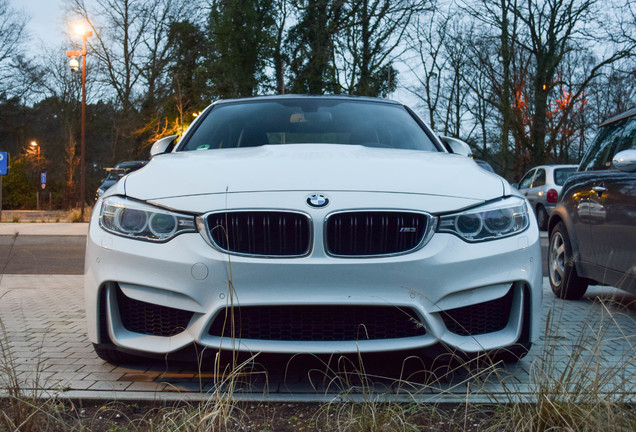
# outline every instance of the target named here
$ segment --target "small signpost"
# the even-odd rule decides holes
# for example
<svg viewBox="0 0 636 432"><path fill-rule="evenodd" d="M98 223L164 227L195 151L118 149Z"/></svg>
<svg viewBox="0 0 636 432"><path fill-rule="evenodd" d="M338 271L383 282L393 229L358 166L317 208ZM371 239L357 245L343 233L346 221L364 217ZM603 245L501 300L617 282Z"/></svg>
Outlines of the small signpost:
<svg viewBox="0 0 636 432"><path fill-rule="evenodd" d="M3 176L7 175L8 174L9 162L9 156L8 152L0 152L0 220L1 222L2 202L2 182Z"/></svg>
<svg viewBox="0 0 636 432"><path fill-rule="evenodd" d="M40 175L41 188L43 192L46 188L47 173L45 172L44 172L40 174ZM38 191L36 195L36 209L40 210L40 191ZM51 207L51 196L49 192L49 211ZM44 207L45 198L46 194L43 193L43 196L42 203Z"/></svg>

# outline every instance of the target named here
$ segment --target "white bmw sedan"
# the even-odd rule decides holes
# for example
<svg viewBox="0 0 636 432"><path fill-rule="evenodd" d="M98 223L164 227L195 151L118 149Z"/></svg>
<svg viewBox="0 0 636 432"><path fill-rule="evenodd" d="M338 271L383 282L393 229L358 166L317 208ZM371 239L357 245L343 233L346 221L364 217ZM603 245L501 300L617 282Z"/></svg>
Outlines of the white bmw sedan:
<svg viewBox="0 0 636 432"><path fill-rule="evenodd" d="M395 102L369 98L325 96L274 96L216 102L205 110L178 141L170 136L155 143L147 166L126 176L100 198L94 208L87 241L85 287L89 336L99 357L117 364L138 356L160 356L195 346L250 352L297 353L342 353L444 348L466 353L503 352L523 356L539 333L542 287L539 232L526 200L502 178L480 168L472 159L448 152L436 136L408 107Z"/></svg>

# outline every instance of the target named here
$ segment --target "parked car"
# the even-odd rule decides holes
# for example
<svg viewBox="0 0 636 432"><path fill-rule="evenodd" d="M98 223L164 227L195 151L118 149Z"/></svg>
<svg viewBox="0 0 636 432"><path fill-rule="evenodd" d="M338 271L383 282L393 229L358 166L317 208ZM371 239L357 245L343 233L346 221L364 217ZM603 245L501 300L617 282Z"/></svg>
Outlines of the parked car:
<svg viewBox="0 0 636 432"><path fill-rule="evenodd" d="M96 192L96 199L102 196L104 192L122 178L123 176L144 166L148 161L124 161L116 164L114 168L107 168L106 171L108 172L107 176L103 180Z"/></svg>
<svg viewBox="0 0 636 432"><path fill-rule="evenodd" d="M546 231L549 217L552 213L555 207L563 185L568 177L577 170L578 165L542 165L530 169L522 178L517 187L522 194L527 198L535 213L540 230Z"/></svg>
<svg viewBox="0 0 636 432"><path fill-rule="evenodd" d="M467 143L457 138L440 135L439 137L444 145L447 151L452 153L456 153L460 152L468 157L473 158L472 151ZM482 168L492 173L496 173L492 167L488 162L481 160L477 159L473 159L476 164Z"/></svg>
<svg viewBox="0 0 636 432"><path fill-rule="evenodd" d="M193 345L250 352L301 353L346 353L445 348L471 354L487 352L505 356L523 356L539 335L542 292L539 233L526 200L502 178L482 169L469 158L448 152L435 134L405 105L380 99L337 96L273 96L215 102L198 116L176 145L174 135L154 143L148 165L117 183L97 201L91 220L87 244L85 284L89 336L99 356L114 363L129 360L128 355L162 356Z"/></svg>
<svg viewBox="0 0 636 432"><path fill-rule="evenodd" d="M566 299L578 299L584 295L589 284L611 285L630 292L636 291L636 110L632 110L612 118L600 125L599 131L582 160L577 172L570 177L563 186L561 199L549 221L549 239L548 263L550 284L556 296Z"/></svg>
<svg viewBox="0 0 636 432"><path fill-rule="evenodd" d="M475 163L483 169L484 169L492 173L496 173L495 172L491 165L487 162L483 160L475 159L474 158Z"/></svg>

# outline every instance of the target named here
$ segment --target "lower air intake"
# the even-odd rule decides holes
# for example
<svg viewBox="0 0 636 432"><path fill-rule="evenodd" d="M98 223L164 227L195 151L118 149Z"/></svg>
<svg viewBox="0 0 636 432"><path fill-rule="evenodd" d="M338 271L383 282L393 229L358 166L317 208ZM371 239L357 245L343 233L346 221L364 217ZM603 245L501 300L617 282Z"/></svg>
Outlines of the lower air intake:
<svg viewBox="0 0 636 432"><path fill-rule="evenodd" d="M447 329L453 333L464 336L472 336L500 331L504 329L508 323L510 315L513 297L513 291L511 288L506 295L498 299L486 302L468 306L444 311L441 314Z"/></svg>
<svg viewBox="0 0 636 432"><path fill-rule="evenodd" d="M193 316L193 312L147 303L130 298L125 295L120 288L117 288L117 300L122 324L127 330L132 332L150 335L167 337L176 335L184 331Z"/></svg>
<svg viewBox="0 0 636 432"><path fill-rule="evenodd" d="M412 337L424 335L426 332L415 312L408 308L377 306L246 306L234 308L234 333L236 338L263 340L298 341L345 341L385 339ZM216 315L209 331L210 336L232 337L232 311L228 308Z"/></svg>

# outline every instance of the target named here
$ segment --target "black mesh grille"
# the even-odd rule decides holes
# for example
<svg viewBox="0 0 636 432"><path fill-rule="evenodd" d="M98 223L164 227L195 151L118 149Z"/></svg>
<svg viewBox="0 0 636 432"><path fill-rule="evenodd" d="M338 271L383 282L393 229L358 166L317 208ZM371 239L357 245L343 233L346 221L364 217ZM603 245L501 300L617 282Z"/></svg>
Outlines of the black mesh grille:
<svg viewBox="0 0 636 432"><path fill-rule="evenodd" d="M415 248L422 240L427 230L428 220L426 216L418 213L365 211L366 212L354 212L340 213L330 216L327 223L327 247L330 254L345 256L365 256L384 255L405 252Z"/></svg>
<svg viewBox="0 0 636 432"><path fill-rule="evenodd" d="M308 253L310 245L310 224L307 216L298 213L280 212L228 212L210 215L207 220L212 239L219 248L229 252L268 256L299 256Z"/></svg>
<svg viewBox="0 0 636 432"><path fill-rule="evenodd" d="M479 335L503 330L506 326L509 320L513 296L513 291L511 288L506 295L498 299L469 306L448 310L441 313L443 319L448 330L456 334L465 336L470 335Z"/></svg>
<svg viewBox="0 0 636 432"><path fill-rule="evenodd" d="M236 325L235 331L236 337L247 339L297 341L349 341L371 339L387 339L420 336L426 333L420 321L413 310L406 308L375 306L252 306L250 307L234 307L234 314ZM229 308L217 314L208 332L214 336L230 337L232 333ZM226 312L228 312L228 318L225 322Z"/></svg>
<svg viewBox="0 0 636 432"><path fill-rule="evenodd" d="M130 298L124 295L121 289L117 288L117 299L121 320L124 327L128 330L132 332L157 336L173 336L184 331L193 316L193 312L186 311L147 303Z"/></svg>

